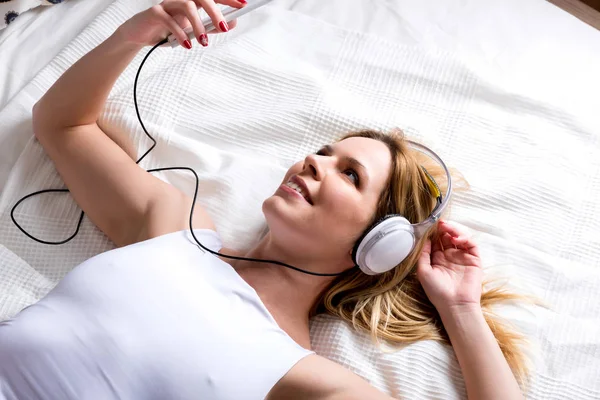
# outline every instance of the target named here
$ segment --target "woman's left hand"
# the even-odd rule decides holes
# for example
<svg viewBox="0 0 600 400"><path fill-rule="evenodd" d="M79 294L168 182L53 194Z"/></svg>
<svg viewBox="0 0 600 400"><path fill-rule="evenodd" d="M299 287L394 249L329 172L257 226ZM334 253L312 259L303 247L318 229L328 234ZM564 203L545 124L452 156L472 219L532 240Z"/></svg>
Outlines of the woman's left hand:
<svg viewBox="0 0 600 400"><path fill-rule="evenodd" d="M478 247L465 231L441 221L438 225L438 235L432 242L428 240L423 247L422 252L418 261L417 276L430 300L441 315L450 312L457 308L480 307L480 301L482 290L482 270Z"/></svg>

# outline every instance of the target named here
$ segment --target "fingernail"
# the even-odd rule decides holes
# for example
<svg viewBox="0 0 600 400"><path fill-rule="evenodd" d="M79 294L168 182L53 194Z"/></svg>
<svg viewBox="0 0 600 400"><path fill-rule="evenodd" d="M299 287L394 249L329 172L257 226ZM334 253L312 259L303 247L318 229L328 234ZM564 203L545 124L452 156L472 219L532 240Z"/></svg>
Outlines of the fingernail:
<svg viewBox="0 0 600 400"><path fill-rule="evenodd" d="M183 46L187 49L191 49L192 47L192 45L190 41L188 40L186 40L183 42Z"/></svg>
<svg viewBox="0 0 600 400"><path fill-rule="evenodd" d="M207 47L208 45L208 38L207 34L201 34L198 38L200 43L203 47Z"/></svg>
<svg viewBox="0 0 600 400"><path fill-rule="evenodd" d="M247 1L245 0L236 0L243 5L246 5L247 3Z"/></svg>
<svg viewBox="0 0 600 400"><path fill-rule="evenodd" d="M220 21L219 23L219 27L222 32L228 32L229 28L226 22L224 21Z"/></svg>

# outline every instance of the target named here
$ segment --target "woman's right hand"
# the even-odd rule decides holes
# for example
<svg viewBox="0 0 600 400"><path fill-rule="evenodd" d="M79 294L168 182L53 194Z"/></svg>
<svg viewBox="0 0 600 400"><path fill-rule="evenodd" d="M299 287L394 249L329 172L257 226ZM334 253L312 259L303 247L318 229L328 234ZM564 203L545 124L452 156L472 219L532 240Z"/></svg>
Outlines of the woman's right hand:
<svg viewBox="0 0 600 400"><path fill-rule="evenodd" d="M467 309L480 310L480 301L482 289L482 265L477 244L472 240L466 231L456 226L441 221L438 223L437 238L433 242L427 241L423 247L421 255L418 261L417 276L430 300L442 317L450 315L452 310Z"/></svg>
<svg viewBox="0 0 600 400"><path fill-rule="evenodd" d="M246 4L245 0L164 0L159 4L137 14L122 24L119 30L124 40L130 43L144 46L153 45L166 38L172 32L181 46L190 49L192 45L183 29L192 26L194 35L199 43L204 46L208 46L208 37L198 13L198 8L203 8L211 18L216 30L210 33L226 32L235 27L235 21L226 22L216 3L227 5L237 8L241 8Z"/></svg>

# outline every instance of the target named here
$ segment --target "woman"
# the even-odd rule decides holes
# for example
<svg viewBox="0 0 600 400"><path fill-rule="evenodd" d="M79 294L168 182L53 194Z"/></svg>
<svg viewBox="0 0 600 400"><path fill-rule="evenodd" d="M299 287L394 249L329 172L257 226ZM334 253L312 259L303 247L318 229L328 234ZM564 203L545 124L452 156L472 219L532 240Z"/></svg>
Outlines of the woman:
<svg viewBox="0 0 600 400"><path fill-rule="evenodd" d="M401 342L429 339L450 339L463 372L469 397L483 399L522 398L512 367L517 375L524 371L516 343L518 337L494 323L482 307L503 299L501 291L482 293L482 270L477 245L457 227L441 222L419 242L412 254L392 271L371 277L354 268L351 252L355 241L374 220L391 213L400 213L412 222L423 221L436 204L418 160L400 134L389 135L368 131L351 134L290 167L279 188L262 206L270 232L244 256L285 262L321 274L342 273L337 277L308 275L271 264L221 259L199 249L190 239L187 229L191 198L139 168L122 138L107 136L96 123L110 89L121 72L144 46L154 44L172 32L183 47L192 48L182 28L190 23L200 45L209 43L195 8L204 7L221 33L230 29L212 0L168 0L127 20L113 35L71 67L33 108L34 133L54 163L75 199L95 224L120 248L98 255L75 268L42 300L0 326L0 393L8 399L106 399L191 398L222 399L384 399L389 398L352 373L310 351L309 316L323 310L347 320L381 338ZM208 213L197 208L192 220L201 241L216 251L222 246ZM243 8L244 0L220 0L223 4Z"/></svg>

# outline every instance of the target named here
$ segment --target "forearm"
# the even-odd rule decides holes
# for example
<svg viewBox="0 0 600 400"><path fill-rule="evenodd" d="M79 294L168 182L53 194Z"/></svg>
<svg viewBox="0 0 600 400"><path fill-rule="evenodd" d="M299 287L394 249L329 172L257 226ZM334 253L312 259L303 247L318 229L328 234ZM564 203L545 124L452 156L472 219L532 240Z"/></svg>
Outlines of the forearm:
<svg viewBox="0 0 600 400"><path fill-rule="evenodd" d="M64 73L40 100L34 109L34 119L42 123L45 129L69 127L90 124L97 120L110 91L119 76L143 46L126 42L120 38L119 30L79 60Z"/></svg>
<svg viewBox="0 0 600 400"><path fill-rule="evenodd" d="M480 307L470 307L468 308L457 308L440 313L445 328L448 334L463 373L469 399L484 399L488 400L503 399L523 399L522 394L515 378L511 371L493 334L486 322Z"/></svg>

